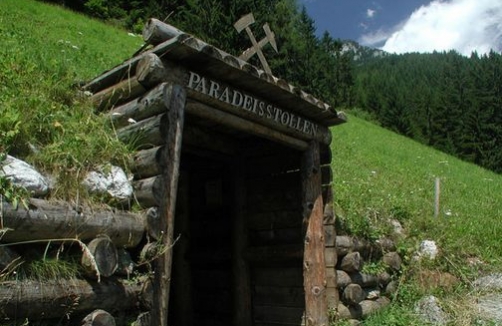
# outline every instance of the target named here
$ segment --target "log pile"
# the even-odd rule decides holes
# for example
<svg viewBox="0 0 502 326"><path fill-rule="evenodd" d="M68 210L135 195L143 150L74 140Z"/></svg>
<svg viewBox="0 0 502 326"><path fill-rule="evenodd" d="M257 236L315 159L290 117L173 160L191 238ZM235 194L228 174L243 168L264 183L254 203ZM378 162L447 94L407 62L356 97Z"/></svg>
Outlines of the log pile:
<svg viewBox="0 0 502 326"><path fill-rule="evenodd" d="M349 236L336 236L336 249L339 259L335 269L331 270L332 276L336 281L337 287L339 291L340 301L336 306L337 318L342 319L357 320L362 319L391 303L389 298L393 293L397 285L396 277L401 268L401 258L397 252L393 241L389 239L382 239L374 243ZM380 270L378 275L368 274L363 272L364 264L370 263L379 264L386 270Z"/></svg>
<svg viewBox="0 0 502 326"><path fill-rule="evenodd" d="M142 305L143 298L152 295L143 290L140 282L130 282L116 276L121 275L130 276L137 264L132 259L128 250L133 250L141 244L145 234L147 212L141 213L76 206L69 203L55 202L32 198L28 202L28 206L13 207L9 202L1 202L2 209L0 213L3 233L0 245L0 263L2 280L0 284L0 316L5 320L14 323L27 319L32 320L46 320L66 318L77 319L84 317L81 325L115 325L115 318L111 315L135 310ZM55 274L46 279L41 275L34 275L29 278L10 281L8 275L14 275L32 262L46 260L81 261L79 272L86 278L67 278ZM40 278L33 280L33 276Z"/></svg>

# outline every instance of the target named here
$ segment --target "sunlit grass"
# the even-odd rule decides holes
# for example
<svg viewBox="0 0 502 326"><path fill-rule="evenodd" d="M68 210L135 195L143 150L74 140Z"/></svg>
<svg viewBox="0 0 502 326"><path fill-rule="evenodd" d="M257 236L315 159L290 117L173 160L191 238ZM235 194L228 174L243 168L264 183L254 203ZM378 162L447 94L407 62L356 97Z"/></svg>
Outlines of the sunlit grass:
<svg viewBox="0 0 502 326"><path fill-rule="evenodd" d="M105 123L105 118L96 116L88 100L77 95L78 85L94 77L127 59L142 45L142 38L129 36L127 31L112 27L61 8L30 0L1 0L0 5L0 38L2 42L0 49L0 98L2 114L0 118L0 152L7 152L32 163L47 174L52 174L59 182L51 195L61 198L71 198L79 192L78 178L83 177L85 171L97 164L109 162L123 166L128 149L117 140L112 129Z"/></svg>
<svg viewBox="0 0 502 326"><path fill-rule="evenodd" d="M398 247L409 265L408 272L403 272L407 284L399 290L400 299L392 303L391 307L369 318L364 325L418 325L413 314L413 304L421 293L412 276L413 270L425 268L451 273L464 282L457 293L438 293L446 300L469 296L469 283L483 272L498 271L502 268L502 243L498 237L502 232L501 214L502 210L502 177L472 164L464 162L350 115L349 123L333 128L333 168L335 176L334 185L337 217L342 227L338 232L346 232L376 238L390 233L388 219L398 219L406 229L407 237L398 241ZM426 266L418 266L409 259L421 240L435 240L440 250L440 258ZM435 179L440 178L439 216L435 217ZM480 259L481 265L468 264L468 259ZM473 314L467 306L464 315Z"/></svg>

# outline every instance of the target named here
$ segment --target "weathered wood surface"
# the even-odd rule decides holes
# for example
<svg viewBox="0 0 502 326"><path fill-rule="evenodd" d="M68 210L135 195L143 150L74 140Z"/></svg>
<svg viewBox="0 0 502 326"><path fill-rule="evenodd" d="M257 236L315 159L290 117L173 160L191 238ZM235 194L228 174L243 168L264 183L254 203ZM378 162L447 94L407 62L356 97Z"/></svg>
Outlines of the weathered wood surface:
<svg viewBox="0 0 502 326"><path fill-rule="evenodd" d="M161 114L140 121L136 123L118 130L117 134L120 140L136 147L137 149L142 150L163 145L163 138L169 129L169 122L165 114ZM217 132L211 131L192 125L184 128L183 139L183 146L185 150L197 153L202 153L205 151L213 151L227 155L229 154L233 155L238 152L239 144L238 142ZM149 161L148 164L158 164L158 162ZM151 166L148 168L158 169L158 167Z"/></svg>
<svg viewBox="0 0 502 326"><path fill-rule="evenodd" d="M270 324L289 325L301 325L303 316L304 310L303 308L292 307L266 306L254 305L253 309L254 315L254 325Z"/></svg>
<svg viewBox="0 0 502 326"><path fill-rule="evenodd" d="M163 137L168 131L168 122L166 114L161 114L137 122L121 129L117 130L117 136L121 141L138 149L145 149L161 145L165 142Z"/></svg>
<svg viewBox="0 0 502 326"><path fill-rule="evenodd" d="M192 114L198 117L212 121L224 126L225 127L229 127L239 131L244 132L278 142L284 145L300 150L305 150L309 145L304 141L287 135L265 126L223 111L217 110L199 102L189 100L187 104L186 110L188 114Z"/></svg>
<svg viewBox="0 0 502 326"><path fill-rule="evenodd" d="M100 111L108 109L118 104L124 103L128 101L145 93L146 89L138 81L136 77L132 77L99 92L95 94L90 98L94 106Z"/></svg>
<svg viewBox="0 0 502 326"><path fill-rule="evenodd" d="M315 140L325 144L330 144L332 139L331 131L325 126L319 125L316 135L311 135L298 130L295 128L294 124L291 126L278 123L275 120L262 117L251 110L249 111L235 106L231 104L213 97L204 94L188 88L187 93L189 98L200 103L202 103L240 117L257 123L289 135L292 137L304 140Z"/></svg>
<svg viewBox="0 0 502 326"><path fill-rule="evenodd" d="M118 256L117 249L111 240L107 237L98 237L87 244L87 250L84 250L81 261L81 263L87 276L100 278L103 277L109 277L114 274L118 266Z"/></svg>
<svg viewBox="0 0 502 326"><path fill-rule="evenodd" d="M276 286L262 286L258 285L253 287L253 302L260 305L268 305L273 306L279 304L292 307L304 308L305 304L304 291L303 287L299 286L302 284L298 284L295 286L282 287Z"/></svg>
<svg viewBox="0 0 502 326"><path fill-rule="evenodd" d="M30 199L28 211L21 206L15 209L10 203L3 202L3 227L11 230L2 235L2 242L8 243L35 240L70 238L84 240L91 240L100 234L107 235L113 242L117 246L133 247L139 244L145 232L144 218L139 214L129 212L93 209L80 207L76 208L66 203L52 203L39 199Z"/></svg>
<svg viewBox="0 0 502 326"><path fill-rule="evenodd" d="M165 148L162 146L157 146L144 150L140 150L135 153L132 159L129 164L131 171L134 175L135 179L142 179L161 174L160 167L160 160L162 156L162 150Z"/></svg>
<svg viewBox="0 0 502 326"><path fill-rule="evenodd" d="M160 239L162 234L160 229L159 228L160 223L159 221L160 217L159 213L158 208L157 206L153 206L148 209L146 213L146 226L147 234L150 238L154 240L158 240Z"/></svg>
<svg viewBox="0 0 502 326"><path fill-rule="evenodd" d="M81 323L81 326L115 326L116 324L114 317L111 314L104 310L100 309L97 309L85 316Z"/></svg>
<svg viewBox="0 0 502 326"><path fill-rule="evenodd" d="M144 208L148 208L154 206L159 206L163 200L161 192L163 185L163 180L161 176L155 176L149 178L133 181L132 184L135 194L135 198L140 205ZM147 224L151 231L153 226ZM160 231L155 231L158 233Z"/></svg>
<svg viewBox="0 0 502 326"><path fill-rule="evenodd" d="M244 256L250 262L256 264L266 264L274 266L279 265L283 265L287 263L295 262L301 261L303 254L303 245L292 244L294 245L280 245L272 246L250 247L245 251Z"/></svg>
<svg viewBox="0 0 502 326"><path fill-rule="evenodd" d="M312 141L309 145L308 149L304 152L302 160L302 179L303 215L307 228L305 236L303 265L304 273L304 282L306 306L305 307L305 318L306 326L320 326L328 324L328 310L326 296L326 278L324 250L325 246L324 240L323 217L323 211L324 207L321 190L321 184L319 146L318 142Z"/></svg>
<svg viewBox="0 0 502 326"><path fill-rule="evenodd" d="M332 107L309 94L294 87L288 83L250 65L239 59L187 34L181 34L164 42L152 49L127 61L89 82L84 88L93 92L98 92L117 83L124 78L128 78L133 75L139 60L150 53L155 53L164 60L170 60L174 62L180 62L191 69L205 73L209 76L222 78L221 82L226 82L261 97L272 100L280 107L289 108L295 112L326 126L342 123L346 121L346 117L338 114Z"/></svg>
<svg viewBox="0 0 502 326"><path fill-rule="evenodd" d="M142 32L143 40L148 44L156 45L164 42L179 35L183 34L183 32L171 25L164 23L159 20L154 18L150 18L145 24Z"/></svg>
<svg viewBox="0 0 502 326"><path fill-rule="evenodd" d="M136 308L139 303L139 298L142 294L140 284L111 278L101 280L101 282L80 280L76 279L66 280L61 279L43 282L33 281L8 281L0 282L0 315L4 318L19 320L30 319L30 320L60 318L66 318L67 314L83 313L97 309L102 309L112 311L125 311Z"/></svg>
<svg viewBox="0 0 502 326"><path fill-rule="evenodd" d="M166 83L162 83L160 84L141 96L136 98L131 101L116 107L109 111L107 115L115 128L126 126L164 112L165 112L164 99L163 95L166 87Z"/></svg>
<svg viewBox="0 0 502 326"><path fill-rule="evenodd" d="M149 89L164 81L166 73L164 65L162 61L156 54L152 53L148 53L139 60L136 68L136 72L135 76L138 81L145 89Z"/></svg>
<svg viewBox="0 0 502 326"><path fill-rule="evenodd" d="M154 298L151 323L152 326L168 326L168 311L172 264L174 239L174 223L181 153L186 95L184 88L173 84L169 99L165 98L168 121L169 123L164 141L166 149L162 162L162 172L163 183L162 196L163 200L159 208L160 217L159 221L160 223L159 228L164 235L161 241L165 250L155 261L154 290Z"/></svg>

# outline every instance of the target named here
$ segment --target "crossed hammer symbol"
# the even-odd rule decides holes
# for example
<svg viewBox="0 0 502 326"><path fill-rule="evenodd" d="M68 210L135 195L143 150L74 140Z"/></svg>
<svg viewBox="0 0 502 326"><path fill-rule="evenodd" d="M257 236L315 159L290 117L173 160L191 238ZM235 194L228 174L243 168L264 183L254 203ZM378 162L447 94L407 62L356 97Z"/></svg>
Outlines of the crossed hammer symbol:
<svg viewBox="0 0 502 326"><path fill-rule="evenodd" d="M245 29L252 43L252 47L244 51L239 58L247 62L254 54L257 54L262 65L266 73L272 74L271 70L268 64L262 51L262 48L268 43L270 43L274 50L278 52L277 46L275 40L275 34L271 30L267 22L263 26L266 36L262 39L258 43L249 26L256 22L252 13L251 13L244 16L237 21L234 26L238 33Z"/></svg>

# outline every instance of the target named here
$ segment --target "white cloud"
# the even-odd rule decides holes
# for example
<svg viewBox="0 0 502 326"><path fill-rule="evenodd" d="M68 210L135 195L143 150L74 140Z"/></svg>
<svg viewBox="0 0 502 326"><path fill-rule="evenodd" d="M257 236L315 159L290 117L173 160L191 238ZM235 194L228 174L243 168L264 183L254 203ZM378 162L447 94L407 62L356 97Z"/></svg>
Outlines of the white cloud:
<svg viewBox="0 0 502 326"><path fill-rule="evenodd" d="M367 9L366 14L367 18L373 18L376 13L376 10L371 9Z"/></svg>
<svg viewBox="0 0 502 326"><path fill-rule="evenodd" d="M502 51L502 0L452 0L446 1L436 0L427 5L419 8L402 24L395 27L393 32L389 32L382 49L392 53L446 51L454 49L463 54L468 55L475 50L480 54L489 52L491 48L496 51ZM385 33L379 32L363 36L361 40L368 40L367 44L377 45L377 43L368 43L373 40L381 40L385 37Z"/></svg>

